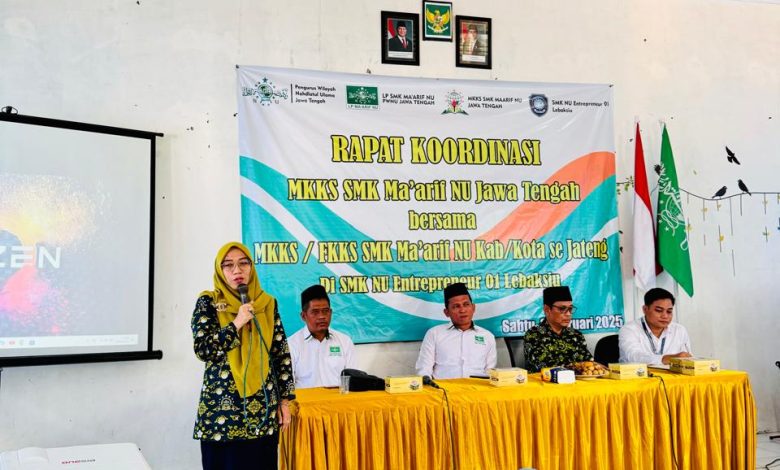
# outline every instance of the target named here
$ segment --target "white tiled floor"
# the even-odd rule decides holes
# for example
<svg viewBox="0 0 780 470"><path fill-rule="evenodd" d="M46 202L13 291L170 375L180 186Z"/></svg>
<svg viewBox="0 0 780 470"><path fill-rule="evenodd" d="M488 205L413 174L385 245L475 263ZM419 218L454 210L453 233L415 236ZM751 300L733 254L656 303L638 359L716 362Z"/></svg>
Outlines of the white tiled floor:
<svg viewBox="0 0 780 470"><path fill-rule="evenodd" d="M778 434L775 433L771 434L759 434L757 437L757 454L756 461L757 469L765 469L768 464L774 460L780 458L780 439L770 440L769 437ZM780 460L768 468L780 470Z"/></svg>

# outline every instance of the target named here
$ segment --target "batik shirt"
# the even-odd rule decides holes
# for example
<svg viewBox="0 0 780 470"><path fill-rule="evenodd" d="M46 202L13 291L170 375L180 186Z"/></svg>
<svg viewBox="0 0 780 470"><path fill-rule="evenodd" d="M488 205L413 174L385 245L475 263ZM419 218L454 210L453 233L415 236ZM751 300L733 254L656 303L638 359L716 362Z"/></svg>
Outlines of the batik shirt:
<svg viewBox="0 0 780 470"><path fill-rule="evenodd" d="M197 357L206 363L193 438L201 440L214 441L230 441L252 439L279 432L277 411L280 399L294 400L294 385L291 360L285 333L276 306L274 313L274 330L270 350L270 368L266 382L256 394L242 399L239 394L227 360L227 352L241 344L235 325L231 323L224 327L220 327L212 297L202 296L197 301L191 323L194 340L194 350Z"/></svg>
<svg viewBox="0 0 780 470"><path fill-rule="evenodd" d="M588 350L584 336L580 331L570 327L564 328L559 335L552 330L545 318L539 325L529 329L524 338L526 366L529 372L539 372L543 367L562 366L567 365L573 362L592 360L592 356Z"/></svg>

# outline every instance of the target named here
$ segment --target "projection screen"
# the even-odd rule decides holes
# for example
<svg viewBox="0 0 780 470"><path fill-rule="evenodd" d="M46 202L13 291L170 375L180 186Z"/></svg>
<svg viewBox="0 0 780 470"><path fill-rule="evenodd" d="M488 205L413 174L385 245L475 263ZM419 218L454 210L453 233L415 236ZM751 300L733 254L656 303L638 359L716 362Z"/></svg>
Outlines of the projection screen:
<svg viewBox="0 0 780 470"><path fill-rule="evenodd" d="M155 138L158 133L3 113L0 117L0 316L0 367L13 366L160 358L162 351L152 351L153 253Z"/></svg>

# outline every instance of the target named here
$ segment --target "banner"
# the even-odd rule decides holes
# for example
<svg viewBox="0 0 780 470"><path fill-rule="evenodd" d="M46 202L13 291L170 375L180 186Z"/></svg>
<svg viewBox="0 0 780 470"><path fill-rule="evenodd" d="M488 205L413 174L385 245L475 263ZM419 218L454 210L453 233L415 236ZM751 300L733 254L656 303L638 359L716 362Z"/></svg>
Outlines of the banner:
<svg viewBox="0 0 780 470"><path fill-rule="evenodd" d="M451 282L466 282L476 305L475 321L498 336L520 336L543 317L541 295L544 286L570 285L577 308L572 325L584 332L616 331L624 322L617 222L611 86L595 85L420 79L242 66L237 69L242 219L243 241L252 249L262 285L279 300L280 312L288 333L300 329L300 291L319 282L329 291L333 313L332 327L350 335L356 343L419 340L430 327L445 321L442 289Z"/></svg>

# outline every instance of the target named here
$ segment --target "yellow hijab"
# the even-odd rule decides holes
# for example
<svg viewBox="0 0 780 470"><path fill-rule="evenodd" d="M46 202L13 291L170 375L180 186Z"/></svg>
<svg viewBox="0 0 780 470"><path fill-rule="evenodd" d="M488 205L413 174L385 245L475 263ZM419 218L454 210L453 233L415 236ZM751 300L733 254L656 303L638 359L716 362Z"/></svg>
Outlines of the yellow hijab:
<svg viewBox="0 0 780 470"><path fill-rule="evenodd" d="M252 304L254 313L262 334L263 345L254 325L250 328L244 326L239 332L240 346L232 349L227 353L228 363L239 394L242 398L256 394L261 388L267 377L269 370L269 353L272 340L274 321L275 299L262 289L253 263L248 280L248 296ZM225 327L235 319L241 305L240 296L236 290L230 287L224 275L221 264L228 252L234 248L240 249L251 261L252 257L248 248L239 242L231 242L224 245L219 251L215 259L214 290L201 292L201 296L206 295L211 297L217 309L217 316L221 327Z"/></svg>

